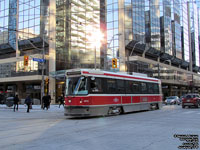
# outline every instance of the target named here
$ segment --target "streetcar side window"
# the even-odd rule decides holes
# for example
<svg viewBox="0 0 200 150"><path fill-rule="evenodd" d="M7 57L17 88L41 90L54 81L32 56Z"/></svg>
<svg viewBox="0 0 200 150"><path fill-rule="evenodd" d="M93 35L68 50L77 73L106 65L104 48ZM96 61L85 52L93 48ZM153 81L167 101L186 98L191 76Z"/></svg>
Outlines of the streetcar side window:
<svg viewBox="0 0 200 150"><path fill-rule="evenodd" d="M132 93L137 94L141 93L140 92L140 83L135 81L132 83Z"/></svg>
<svg viewBox="0 0 200 150"><path fill-rule="evenodd" d="M98 78L94 78L93 80L91 77L90 84L90 89L91 93L102 93L103 91L103 82L102 84L103 80L104 79Z"/></svg>
<svg viewBox="0 0 200 150"><path fill-rule="evenodd" d="M112 79L107 79L107 92L110 93L116 93L116 80Z"/></svg>
<svg viewBox="0 0 200 150"><path fill-rule="evenodd" d="M159 94L159 88L158 84L154 84L154 88L152 89L154 89L154 93L157 94Z"/></svg>
<svg viewBox="0 0 200 150"><path fill-rule="evenodd" d="M128 81L127 79L126 84L126 92L127 94L131 94L132 92L132 87L133 81Z"/></svg>
<svg viewBox="0 0 200 150"><path fill-rule="evenodd" d="M141 82L141 93L146 94L147 94L147 84L145 82Z"/></svg>
<svg viewBox="0 0 200 150"><path fill-rule="evenodd" d="M125 93L125 91L124 80L117 80L117 93Z"/></svg>
<svg viewBox="0 0 200 150"><path fill-rule="evenodd" d="M148 94L154 94L154 84L152 83L147 83L148 87Z"/></svg>

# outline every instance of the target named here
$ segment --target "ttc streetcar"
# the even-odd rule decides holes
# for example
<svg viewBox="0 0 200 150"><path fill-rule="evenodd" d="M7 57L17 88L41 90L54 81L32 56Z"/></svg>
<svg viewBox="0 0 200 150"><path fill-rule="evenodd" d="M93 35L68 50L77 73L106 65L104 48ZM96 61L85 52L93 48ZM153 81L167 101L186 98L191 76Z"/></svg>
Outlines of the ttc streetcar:
<svg viewBox="0 0 200 150"><path fill-rule="evenodd" d="M158 79L140 75L132 75L110 72L103 71L99 70L85 69L72 69L66 71L66 80L65 103L65 116L77 117L104 116L125 113L144 110L159 109L161 106L162 100L161 83Z"/></svg>

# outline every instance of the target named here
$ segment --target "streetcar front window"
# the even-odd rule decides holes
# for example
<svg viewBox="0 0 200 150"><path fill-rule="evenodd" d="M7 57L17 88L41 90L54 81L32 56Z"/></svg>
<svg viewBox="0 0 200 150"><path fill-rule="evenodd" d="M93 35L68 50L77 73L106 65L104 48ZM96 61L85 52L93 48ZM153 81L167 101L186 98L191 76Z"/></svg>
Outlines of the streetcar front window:
<svg viewBox="0 0 200 150"><path fill-rule="evenodd" d="M73 95L84 95L88 94L87 85L87 78L83 77L69 77L68 79L67 77L66 86L66 96Z"/></svg>

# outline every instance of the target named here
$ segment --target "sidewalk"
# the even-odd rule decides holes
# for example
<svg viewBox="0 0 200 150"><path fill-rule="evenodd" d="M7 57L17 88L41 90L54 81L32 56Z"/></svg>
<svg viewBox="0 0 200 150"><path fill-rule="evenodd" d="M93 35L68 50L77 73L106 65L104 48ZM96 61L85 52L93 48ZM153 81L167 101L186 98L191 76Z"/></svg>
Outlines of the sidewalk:
<svg viewBox="0 0 200 150"><path fill-rule="evenodd" d="M32 105L32 107L31 111L44 111L57 112L61 112L62 111L63 112L64 111L64 107L61 105L59 109L59 105L50 105L50 108L48 110L44 109L46 110L41 109L41 105ZM13 107L15 106L9 107L8 107L4 104L0 104L0 110L4 109L7 110L15 108ZM18 108L20 109L18 110L23 109L27 109L27 106L26 105L22 105L20 104Z"/></svg>

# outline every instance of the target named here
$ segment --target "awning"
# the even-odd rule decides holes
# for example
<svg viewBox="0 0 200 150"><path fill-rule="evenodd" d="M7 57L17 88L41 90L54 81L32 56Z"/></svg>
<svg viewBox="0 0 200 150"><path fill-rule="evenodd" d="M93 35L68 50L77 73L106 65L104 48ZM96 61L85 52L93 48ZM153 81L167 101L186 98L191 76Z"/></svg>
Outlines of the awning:
<svg viewBox="0 0 200 150"><path fill-rule="evenodd" d="M126 50L130 51L131 54L131 51L139 53L143 53L145 49L145 44L140 44L139 41L133 40L127 44L125 48Z"/></svg>
<svg viewBox="0 0 200 150"><path fill-rule="evenodd" d="M66 70L61 70L57 71L48 73L50 74L50 77L52 77L58 80L65 80L65 76Z"/></svg>

